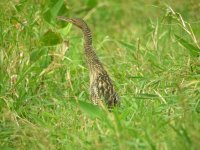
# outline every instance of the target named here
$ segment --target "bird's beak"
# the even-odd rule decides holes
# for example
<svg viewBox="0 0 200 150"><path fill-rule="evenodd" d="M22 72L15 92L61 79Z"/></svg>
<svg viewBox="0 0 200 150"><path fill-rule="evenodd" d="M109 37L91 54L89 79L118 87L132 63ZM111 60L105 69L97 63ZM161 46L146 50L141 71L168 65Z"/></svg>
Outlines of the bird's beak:
<svg viewBox="0 0 200 150"><path fill-rule="evenodd" d="M63 16L57 16L56 18L60 20L61 20L68 22L73 23L75 22L71 19Z"/></svg>

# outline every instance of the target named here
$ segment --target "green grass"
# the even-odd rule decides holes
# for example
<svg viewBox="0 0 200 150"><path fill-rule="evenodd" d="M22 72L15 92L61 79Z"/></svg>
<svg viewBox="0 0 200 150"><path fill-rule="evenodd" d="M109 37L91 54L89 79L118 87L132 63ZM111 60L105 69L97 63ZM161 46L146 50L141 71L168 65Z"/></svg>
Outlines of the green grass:
<svg viewBox="0 0 200 150"><path fill-rule="evenodd" d="M0 4L0 132L0 149L156 149L160 150L175 149L198 149L200 145L200 61L199 53L200 38L200 12L198 8L200 4L197 0L189 1L178 0L161 2L156 0L138 1L129 0L125 1L119 0L101 1L89 0L80 2L72 0L66 1L38 1L30 0L8 1L2 0ZM89 85L88 69L84 57L82 32L75 27L54 19L58 15L85 18L92 30L94 39L94 46L98 55L112 78L121 98L121 107L114 110L110 113L92 105L90 101L88 89Z"/></svg>

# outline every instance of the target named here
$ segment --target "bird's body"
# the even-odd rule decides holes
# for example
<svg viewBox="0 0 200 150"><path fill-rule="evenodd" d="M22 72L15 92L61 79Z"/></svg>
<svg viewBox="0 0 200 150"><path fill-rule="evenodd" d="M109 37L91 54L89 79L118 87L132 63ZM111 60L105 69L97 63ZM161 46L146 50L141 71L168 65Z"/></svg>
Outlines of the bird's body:
<svg viewBox="0 0 200 150"><path fill-rule="evenodd" d="M119 98L115 90L111 80L109 76L105 70L102 64L99 60L93 48L92 43L92 37L91 32L88 26L84 21L84 20L77 18L66 18L61 16L57 18L65 21L68 22L69 22L75 25L80 28L83 32L84 36L84 42L85 56L88 66L89 70L90 82L90 93L92 101L94 104L98 104L101 99L104 98L104 99L107 104L109 108L111 108L116 105L119 104Z"/></svg>

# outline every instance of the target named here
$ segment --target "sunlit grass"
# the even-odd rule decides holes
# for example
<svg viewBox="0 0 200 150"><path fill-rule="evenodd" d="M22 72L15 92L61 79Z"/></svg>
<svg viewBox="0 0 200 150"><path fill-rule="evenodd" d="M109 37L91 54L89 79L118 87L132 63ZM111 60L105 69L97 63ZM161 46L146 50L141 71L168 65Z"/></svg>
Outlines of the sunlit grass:
<svg viewBox="0 0 200 150"><path fill-rule="evenodd" d="M0 2L1 9L0 14L0 113L0 148L21 149L198 149L200 142L200 81L199 38L200 32L198 11L195 6L200 4L199 2L185 2L180 5L181 1L174 2L170 0L169 5L155 1L135 1L129 0L125 3L120 1L98 2L93 0L79 3L75 1L64 2L60 0L54 3L27 1L10 1L6 3ZM84 57L82 32L76 28L54 19L56 15L72 16L85 18L92 30L94 39L94 46L98 55L112 78L121 98L121 106L110 113L106 110L93 106L90 102L88 89L89 85L88 69Z"/></svg>

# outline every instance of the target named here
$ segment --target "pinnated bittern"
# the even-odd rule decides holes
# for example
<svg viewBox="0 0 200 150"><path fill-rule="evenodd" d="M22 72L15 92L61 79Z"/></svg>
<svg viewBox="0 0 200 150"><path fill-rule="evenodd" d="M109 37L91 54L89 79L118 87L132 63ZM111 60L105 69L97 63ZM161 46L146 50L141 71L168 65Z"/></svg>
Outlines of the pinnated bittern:
<svg viewBox="0 0 200 150"><path fill-rule="evenodd" d="M87 62L89 70L90 82L90 93L93 104L97 105L102 99L102 97L105 101L109 109L110 108L119 104L119 99L118 95L115 90L111 80L109 76L104 68L102 64L98 58L93 48L92 41L92 36L90 28L88 26L84 20L79 18L68 18L61 16L58 17L58 19L71 23L78 27L82 30L84 37L84 45L86 62Z"/></svg>

